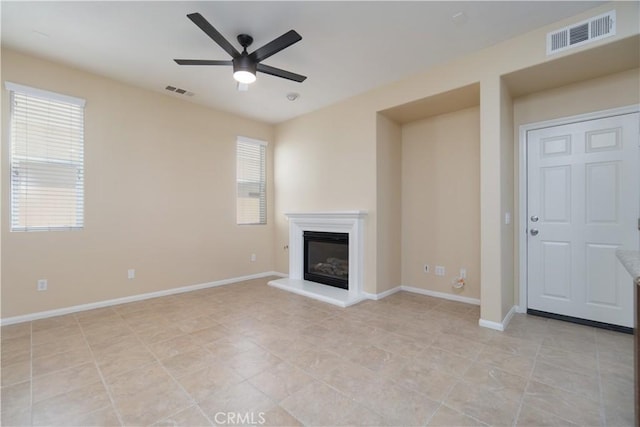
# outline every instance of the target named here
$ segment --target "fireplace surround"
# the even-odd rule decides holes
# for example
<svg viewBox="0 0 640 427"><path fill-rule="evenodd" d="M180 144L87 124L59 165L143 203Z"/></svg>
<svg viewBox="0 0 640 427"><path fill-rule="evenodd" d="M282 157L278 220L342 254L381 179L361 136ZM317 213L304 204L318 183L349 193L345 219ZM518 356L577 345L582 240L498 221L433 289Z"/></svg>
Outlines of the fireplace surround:
<svg viewBox="0 0 640 427"><path fill-rule="evenodd" d="M364 254L363 250L364 236L364 220L366 216L366 211L340 211L336 212L319 212L289 213L285 214L289 222L289 277L270 281L269 285L343 307L352 305L365 299L362 288ZM312 280L305 280L304 269L304 231L311 232L347 234L348 240L348 264L347 285L345 289L319 283Z"/></svg>

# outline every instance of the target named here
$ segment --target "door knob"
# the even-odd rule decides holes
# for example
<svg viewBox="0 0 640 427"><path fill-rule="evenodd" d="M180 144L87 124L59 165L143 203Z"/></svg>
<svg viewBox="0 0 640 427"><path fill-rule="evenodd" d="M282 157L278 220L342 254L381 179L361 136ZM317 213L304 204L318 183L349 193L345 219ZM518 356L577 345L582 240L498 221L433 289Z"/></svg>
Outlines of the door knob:
<svg viewBox="0 0 640 427"><path fill-rule="evenodd" d="M532 236L534 236L538 235L539 231L538 229L531 229L530 232Z"/></svg>
<svg viewBox="0 0 640 427"><path fill-rule="evenodd" d="M538 222L539 219L538 216L534 215L530 217L530 220L533 222Z"/></svg>

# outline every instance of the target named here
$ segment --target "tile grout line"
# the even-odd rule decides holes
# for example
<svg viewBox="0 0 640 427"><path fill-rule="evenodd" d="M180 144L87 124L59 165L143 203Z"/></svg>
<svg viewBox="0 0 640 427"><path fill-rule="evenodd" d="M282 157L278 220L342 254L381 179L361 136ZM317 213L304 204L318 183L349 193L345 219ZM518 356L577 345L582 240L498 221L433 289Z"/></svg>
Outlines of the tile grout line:
<svg viewBox="0 0 640 427"><path fill-rule="evenodd" d="M543 379L537 379L536 381L546 386L562 392L562 393L571 395L594 402L593 400L574 391L568 390L556 385L550 384ZM534 405L532 406L538 410L560 419L568 423L577 423L577 421L566 418L562 415L555 414L546 409ZM534 359L534 364L527 385L527 389L533 377L533 373L538 362L538 359L544 345L544 339L539 343L539 348ZM553 346L547 345L547 348L554 350L571 353L575 353L576 352ZM572 372L571 370L554 364L550 362L541 362L549 364L563 371ZM545 339L547 338L548 330L545 333ZM596 367L596 374L597 372L597 365Z"/></svg>
<svg viewBox="0 0 640 427"><path fill-rule="evenodd" d="M359 405L371 411L386 421L386 417L381 413L367 404L361 403L356 400L323 379L315 375L301 367L293 364L316 380L325 385ZM331 354L347 361L358 365L375 375L376 372L345 357L329 349L324 348L321 350L331 353ZM435 401L422 392L406 387L391 378L390 381L397 387L418 394L427 398L427 399ZM421 353L434 346L430 344L419 352ZM452 384L447 395L452 391L457 381L453 384ZM449 352L444 350L442 351Z"/></svg>
<svg viewBox="0 0 640 427"><path fill-rule="evenodd" d="M470 418L484 425L489 426L489 424L485 422L473 415L465 412L461 410L445 405L445 401L452 395L453 391L458 384L463 383L468 383L464 378L464 373L460 377L456 377L456 381L452 384L439 405L438 410L443 406L451 409L459 413L468 418ZM464 372L467 373L473 365L477 362L481 352L473 360L469 359L471 363ZM443 351L447 353L454 353L447 350L441 349L439 347L435 346L436 349ZM431 421L437 410L429 419L427 423ZM433 347L431 344L428 348ZM456 376L452 374L454 377Z"/></svg>
<svg viewBox="0 0 640 427"><path fill-rule="evenodd" d="M31 321L29 326L30 334L30 374L29 378L30 388L30 397L29 414L30 424L32 427L34 422L33 417L33 403L34 405L33 398L33 321Z"/></svg>
<svg viewBox="0 0 640 427"><path fill-rule="evenodd" d="M450 388L440 402L440 403L436 409L427 419L425 424L428 425L436 414L444 404L444 403L449 396L450 396L452 392L455 387L460 381L458 378L450 387ZM461 411L457 411L460 413L466 416L468 416Z"/></svg>
<svg viewBox="0 0 640 427"><path fill-rule="evenodd" d="M260 343L256 342L252 336L248 335L244 332L240 332L243 338L248 340L259 348L266 352L270 355L280 360L280 363L284 363L294 368L299 370L314 379L317 379L305 370L286 359L274 353ZM280 405L280 404L284 399L277 401L253 384L250 380L266 371L265 369L244 379L241 383L246 382L257 390L270 400L275 403L275 405L296 420L300 421L296 416ZM242 377L244 377L232 367L228 367ZM351 399L350 397L343 393L335 390L347 398ZM263 321L262 320L249 315L260 322ZM307 387L309 385L306 385L300 389Z"/></svg>
<svg viewBox="0 0 640 427"><path fill-rule="evenodd" d="M533 365L527 377L527 381L520 400L512 425L513 427L517 426L520 415L524 402L526 395L528 389L535 370L538 359L542 346L542 342L541 340L537 347L535 355L533 359Z"/></svg>
<svg viewBox="0 0 640 427"><path fill-rule="evenodd" d="M598 404L600 399L600 395L598 392L598 398L595 400L589 396L581 395L579 391L571 390L562 386L554 384L543 378L536 379L536 381L549 387L557 389L563 393L567 393L571 395L577 396L583 399L586 399L594 403ZM579 375L583 375L563 366L559 366L549 361L542 361L541 363L551 366L561 371L572 374ZM599 378L598 369L596 365L595 375L584 375L593 378ZM596 358L596 364L597 362L597 356ZM553 348L557 350L557 348Z"/></svg>
<svg viewBox="0 0 640 427"><path fill-rule="evenodd" d="M155 421L156 423L166 418L179 413L193 406L197 406L199 410L209 422L212 426L216 425L202 409L199 403L183 386L164 365L162 362L150 348L148 344L144 341L141 338L136 331L132 329L133 332L136 337L153 357L162 369L177 385L188 397L192 402L192 404L186 407L180 409L168 416ZM206 348L198 343L198 347L202 349L209 354L213 354ZM239 375L244 379L239 384L249 381L243 375ZM176 337L157 342L160 343L172 340ZM189 333L183 333L188 336L192 333L197 332L197 330ZM217 322L220 325L224 327L224 324ZM266 397L273 401L269 396ZM211 342L218 341L215 340Z"/></svg>
<svg viewBox="0 0 640 427"><path fill-rule="evenodd" d="M263 350L278 358L283 362L280 363L285 363L289 365L295 369L298 369L306 375L319 382L331 388L335 391L349 399L355 402L355 400L338 390L323 381L304 369L300 366L274 353L265 347L261 344L254 341L251 336L241 334L247 339ZM293 418L300 421L295 415L291 413L285 408L280 405L282 401L291 396L289 395L280 401L276 402L276 405L283 410ZM250 381L250 377L244 380L250 383L249 384L256 388ZM298 390L298 391L305 388L309 386L309 383ZM259 373L252 376L252 378L260 374ZM273 401L270 396L266 396L269 398ZM261 390L258 391L262 392Z"/></svg>
<svg viewBox="0 0 640 427"><path fill-rule="evenodd" d="M426 425L428 425L436 414L444 404L444 403L452 393L456 385L461 381L462 377L456 379L454 383L450 385L449 389L442 398L438 406L435 411L430 415L426 421ZM437 339L436 337L432 342L418 353L418 355L421 355L429 349L434 348L433 344ZM466 416L463 412L459 411L458 412ZM436 336L442 334L439 331ZM443 351L447 352L446 350L442 349L440 350ZM437 345L435 348L438 349Z"/></svg>
<svg viewBox="0 0 640 427"><path fill-rule="evenodd" d="M597 372L599 393L600 407L600 420L602 426L607 426L607 420L606 411L604 403L604 392L602 384L602 376L600 364L600 355L598 339L597 334L594 329L596 349L596 368Z"/></svg>
<svg viewBox="0 0 640 427"><path fill-rule="evenodd" d="M152 425L164 419L179 413L195 405L197 406L211 425L215 425L199 406L199 402L187 391L177 379L173 376L156 355L150 348L148 344L141 339L134 330L135 337L136 336L148 352L152 355L156 362L161 368L178 387L181 391L185 393L188 397L192 404L184 408L178 410L170 415L154 421L155 422L150 424ZM202 349L209 353L207 349L199 345ZM166 342L172 339L174 338L170 338ZM163 340L158 342L164 342Z"/></svg>
<svg viewBox="0 0 640 427"><path fill-rule="evenodd" d="M282 358L274 354L270 351L259 344L256 344L271 354L281 359L286 363L300 370L312 378L316 381L336 392L355 404L363 407L371 411L381 417L379 418L386 419L383 415L369 406L358 402L353 398L344 392L340 390L334 386L330 384L323 379L308 371L303 367L292 362L288 360ZM338 354L323 347L320 351L325 351L329 353L342 359L349 360ZM278 406L279 406L293 417L293 418L298 419L295 415L290 413L289 411L284 408L282 408L278 401ZM311 383L306 385L302 389L309 387ZM366 369L366 367L362 367Z"/></svg>
<svg viewBox="0 0 640 427"><path fill-rule="evenodd" d="M274 353L267 348L253 340L251 336L241 333L244 337L252 342L257 346L271 355L281 360L282 362L287 364L296 369L298 369L313 379L328 387L353 402L359 404L353 398L313 374L302 367ZM292 414L280 405L280 402L276 402L277 406L281 408L295 419L299 421L297 417ZM333 351L322 348L321 351L326 351L337 357L344 358ZM250 378L247 378L243 381L247 381L251 386ZM309 383L301 388L303 389L309 386ZM259 372L251 377L252 378L260 374ZM370 409L368 406L360 405L366 408ZM382 417L381 415L374 411L373 412ZM273 401L270 396L266 396ZM329 317L334 317L333 315Z"/></svg>
<svg viewBox="0 0 640 427"><path fill-rule="evenodd" d="M116 405L112 395L110 389L98 364L98 362L94 352L86 337L85 332L78 318L74 314L74 318L75 318L84 340L91 354L93 361L95 367L99 375L104 388L111 403L111 407L112 407L121 426L125 426L123 419ZM115 314L119 316L119 312Z"/></svg>

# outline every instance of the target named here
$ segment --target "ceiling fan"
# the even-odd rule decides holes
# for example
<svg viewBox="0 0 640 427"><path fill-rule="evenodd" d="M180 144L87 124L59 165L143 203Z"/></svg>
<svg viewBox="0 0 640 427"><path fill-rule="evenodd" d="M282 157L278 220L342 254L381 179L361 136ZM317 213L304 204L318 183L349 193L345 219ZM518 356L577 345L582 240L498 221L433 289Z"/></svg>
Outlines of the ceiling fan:
<svg viewBox="0 0 640 427"><path fill-rule="evenodd" d="M302 37L295 31L291 30L249 54L246 49L252 44L253 39L250 35L241 34L236 37L243 49L241 53L228 41L199 13L191 13L186 16L232 57L232 60L207 60L185 59L173 59L178 65L205 65L209 66L226 65L232 65L234 70L234 79L240 84L246 85L256 81L256 71L298 82L303 82L307 77L260 63L278 52L300 41Z"/></svg>

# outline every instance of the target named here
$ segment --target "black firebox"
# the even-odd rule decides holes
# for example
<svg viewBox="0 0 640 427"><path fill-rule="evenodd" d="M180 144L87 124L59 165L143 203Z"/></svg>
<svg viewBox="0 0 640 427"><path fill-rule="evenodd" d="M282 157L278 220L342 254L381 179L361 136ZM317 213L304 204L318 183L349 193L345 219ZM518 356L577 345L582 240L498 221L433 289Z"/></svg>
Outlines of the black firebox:
<svg viewBox="0 0 640 427"><path fill-rule="evenodd" d="M303 235L304 239L304 280L312 281L348 290L349 266L349 233L342 233L305 231Z"/></svg>

